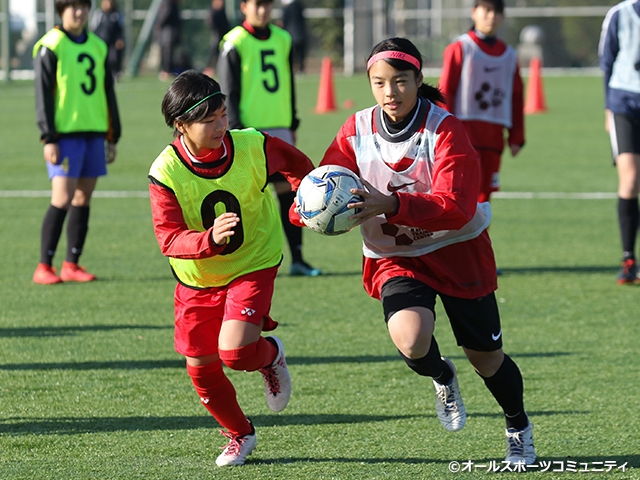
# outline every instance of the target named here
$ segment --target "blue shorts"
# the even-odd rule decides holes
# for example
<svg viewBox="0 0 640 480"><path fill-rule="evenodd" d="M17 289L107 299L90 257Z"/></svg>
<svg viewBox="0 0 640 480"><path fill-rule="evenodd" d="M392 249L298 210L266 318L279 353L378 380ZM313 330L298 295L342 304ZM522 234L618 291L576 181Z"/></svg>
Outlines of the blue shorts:
<svg viewBox="0 0 640 480"><path fill-rule="evenodd" d="M102 136L93 136L91 137L80 136L76 137L64 137L59 139L58 144L62 161L57 165L52 165L47 162L47 167L50 180L56 176L76 178L96 178L107 174L105 143L105 138Z"/></svg>

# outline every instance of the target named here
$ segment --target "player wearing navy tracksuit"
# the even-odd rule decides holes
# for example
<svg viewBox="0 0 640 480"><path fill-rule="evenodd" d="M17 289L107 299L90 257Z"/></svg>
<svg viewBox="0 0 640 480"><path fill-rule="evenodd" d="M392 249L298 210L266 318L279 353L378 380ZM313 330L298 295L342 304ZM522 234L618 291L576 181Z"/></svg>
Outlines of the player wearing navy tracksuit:
<svg viewBox="0 0 640 480"><path fill-rule="evenodd" d="M639 213L638 194L640 190L640 0L628 0L618 4L608 12L603 23L599 48L600 66L604 73L606 127L610 135L613 158L618 171L618 216L623 252L622 268L618 276L618 284L637 283L637 266L634 252L639 223Z"/></svg>

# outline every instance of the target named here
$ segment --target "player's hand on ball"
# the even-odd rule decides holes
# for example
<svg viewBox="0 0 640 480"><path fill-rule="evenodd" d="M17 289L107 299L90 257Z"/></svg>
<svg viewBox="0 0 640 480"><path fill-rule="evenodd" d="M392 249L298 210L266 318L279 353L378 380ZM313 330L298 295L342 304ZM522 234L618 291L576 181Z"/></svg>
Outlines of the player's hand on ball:
<svg viewBox="0 0 640 480"><path fill-rule="evenodd" d="M217 217L214 222L212 233L212 238L214 243L219 246L225 245L228 237L234 235L234 227L238 225L240 221L239 217L236 213L228 212Z"/></svg>
<svg viewBox="0 0 640 480"><path fill-rule="evenodd" d="M351 189L351 193L362 196L364 201L353 203L348 205L349 208L353 208L360 209L360 212L349 218L358 219L357 226L369 219L382 214L396 214L398 207L398 199L393 195L387 195L379 191L368 182L366 180L360 179L366 189L361 190L357 189Z"/></svg>

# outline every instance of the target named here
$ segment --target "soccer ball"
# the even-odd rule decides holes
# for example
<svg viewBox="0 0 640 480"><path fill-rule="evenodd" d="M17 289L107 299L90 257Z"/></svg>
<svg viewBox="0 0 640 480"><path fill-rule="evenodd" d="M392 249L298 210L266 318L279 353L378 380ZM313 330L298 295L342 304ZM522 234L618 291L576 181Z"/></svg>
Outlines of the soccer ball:
<svg viewBox="0 0 640 480"><path fill-rule="evenodd" d="M350 188L364 189L358 177L349 169L334 165L325 165L317 168L310 172L301 182L297 192L297 199L301 220L309 228L318 233L326 235L338 235L348 232L356 222L348 218L360 210L347 208L348 204L361 201L362 197L351 193Z"/></svg>

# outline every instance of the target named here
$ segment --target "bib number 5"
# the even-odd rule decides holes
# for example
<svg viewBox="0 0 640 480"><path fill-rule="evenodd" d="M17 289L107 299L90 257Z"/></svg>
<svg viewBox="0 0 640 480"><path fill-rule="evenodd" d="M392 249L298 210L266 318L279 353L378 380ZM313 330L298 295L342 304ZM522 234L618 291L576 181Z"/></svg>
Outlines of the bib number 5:
<svg viewBox="0 0 640 480"><path fill-rule="evenodd" d="M265 89L271 93L275 93L279 88L279 80L278 73L277 69L275 65L269 57L275 55L275 50L262 50L261 53L261 70L265 73L265 77L262 82Z"/></svg>

